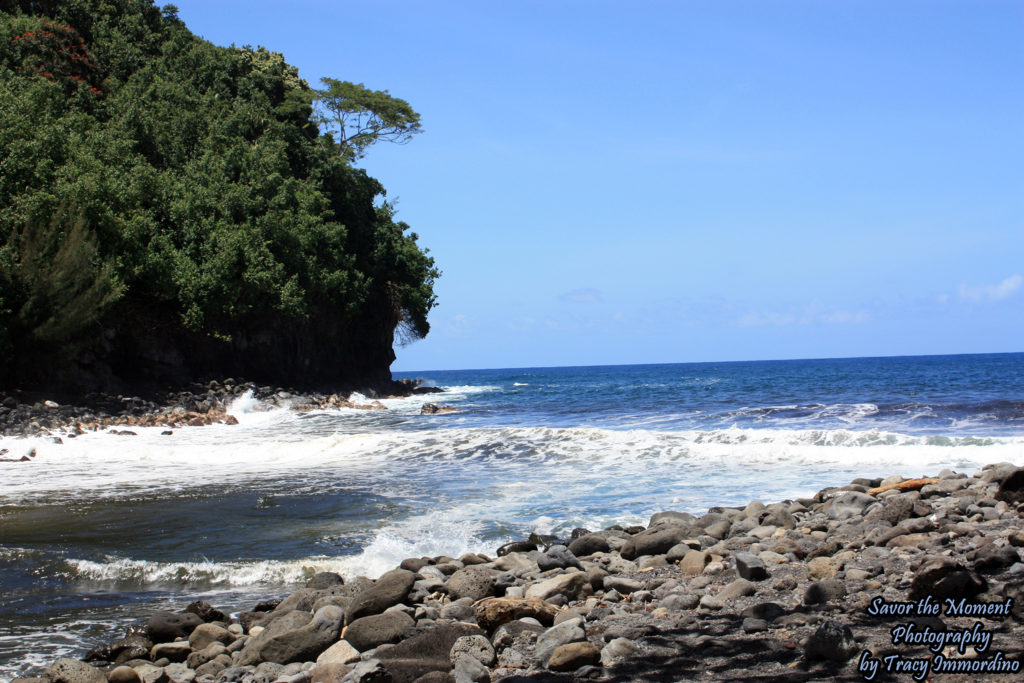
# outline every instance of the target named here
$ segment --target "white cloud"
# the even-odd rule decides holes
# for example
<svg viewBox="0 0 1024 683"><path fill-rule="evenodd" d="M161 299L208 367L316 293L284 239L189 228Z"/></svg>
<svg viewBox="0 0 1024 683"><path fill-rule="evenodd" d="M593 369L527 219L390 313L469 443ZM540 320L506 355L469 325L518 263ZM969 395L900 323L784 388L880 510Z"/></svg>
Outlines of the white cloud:
<svg viewBox="0 0 1024 683"><path fill-rule="evenodd" d="M600 303L604 301L603 293L597 289L589 288L582 288L563 293L557 298L561 301L573 303Z"/></svg>
<svg viewBox="0 0 1024 683"><path fill-rule="evenodd" d="M962 283L959 289L960 299L978 302L985 300L997 301L1005 299L1014 294L1024 283L1024 278L1019 274L1013 274L997 284L991 285L980 285L970 286Z"/></svg>
<svg viewBox="0 0 1024 683"><path fill-rule="evenodd" d="M866 322L869 317L868 312L863 310L855 312L851 312L842 310L837 310L832 312L820 315L818 319L822 322L830 324L858 324Z"/></svg>
<svg viewBox="0 0 1024 683"><path fill-rule="evenodd" d="M826 310L819 301L813 300L798 311L786 313L774 312L748 312L738 320L737 324L744 327L801 325L822 324L861 324L867 322L870 317L868 311L862 310L854 312L838 309Z"/></svg>
<svg viewBox="0 0 1024 683"><path fill-rule="evenodd" d="M798 320L795 315L784 314L773 312L749 312L738 320L739 325L745 327L770 326L783 326L796 323Z"/></svg>

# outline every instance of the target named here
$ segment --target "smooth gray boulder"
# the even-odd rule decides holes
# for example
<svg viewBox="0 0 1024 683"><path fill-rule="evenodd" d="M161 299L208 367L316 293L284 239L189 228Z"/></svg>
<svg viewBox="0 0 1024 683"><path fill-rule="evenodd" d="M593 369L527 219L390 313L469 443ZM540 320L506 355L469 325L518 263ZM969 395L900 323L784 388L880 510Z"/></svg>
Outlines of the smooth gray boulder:
<svg viewBox="0 0 1024 683"><path fill-rule="evenodd" d="M416 580L416 574L407 570L397 569L384 574L371 586L362 590L356 594L345 613L346 622L350 623L361 617L379 614L391 607L404 601Z"/></svg>
<svg viewBox="0 0 1024 683"><path fill-rule="evenodd" d="M415 621L405 613L397 610L388 610L381 614L363 617L352 622L345 628L344 640L361 653L385 643L397 643L402 637L405 631L415 625Z"/></svg>
<svg viewBox="0 0 1024 683"><path fill-rule="evenodd" d="M291 615L310 615L299 611L290 613L281 619L275 621L262 633L248 642L241 652L237 664L241 666L256 664L260 662L271 662L283 664L316 660L318 656L339 639L344 616L341 609L333 604L323 607L304 623L301 616L292 617ZM296 624L302 624L292 628Z"/></svg>

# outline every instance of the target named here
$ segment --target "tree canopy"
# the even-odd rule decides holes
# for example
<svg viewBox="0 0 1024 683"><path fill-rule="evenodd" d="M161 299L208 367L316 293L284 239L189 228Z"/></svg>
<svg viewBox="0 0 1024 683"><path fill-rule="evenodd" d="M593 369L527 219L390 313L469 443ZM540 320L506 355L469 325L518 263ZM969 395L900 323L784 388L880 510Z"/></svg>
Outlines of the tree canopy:
<svg viewBox="0 0 1024 683"><path fill-rule="evenodd" d="M317 91L317 101L321 123L334 134L342 155L350 159L358 159L364 156L368 147L378 141L385 141L400 144L408 143L414 135L421 132L420 117L406 101L391 96L387 91L373 91L362 85L326 77L321 79L325 89Z"/></svg>
<svg viewBox="0 0 1024 683"><path fill-rule="evenodd" d="M391 342L397 325L416 338L428 333L437 269L406 224L396 221L382 184L352 165L376 139L402 142L419 130L419 116L405 102L355 86L335 92L330 106L356 115L321 136L314 101L327 112L328 105L281 55L262 48L217 47L191 34L170 6L161 11L148 0L0 0L0 382L37 381L60 360L77 367L106 364L116 375L194 375L221 371L291 380L298 377L368 381L390 378ZM73 243L82 247L77 261L61 250ZM42 301L58 317L47 328ZM48 275L38 265L48 260L61 266Z"/></svg>

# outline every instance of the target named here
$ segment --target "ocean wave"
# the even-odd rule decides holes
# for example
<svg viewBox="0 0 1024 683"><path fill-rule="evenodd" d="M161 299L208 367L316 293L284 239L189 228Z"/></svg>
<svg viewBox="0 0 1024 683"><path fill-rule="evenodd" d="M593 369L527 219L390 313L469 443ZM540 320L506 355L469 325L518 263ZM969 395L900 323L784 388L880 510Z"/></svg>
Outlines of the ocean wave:
<svg viewBox="0 0 1024 683"><path fill-rule="evenodd" d="M479 463L510 477L526 468L544 465L557 468L570 463L587 468L628 464L650 467L678 462L719 463L729 468L754 463L814 462L820 463L891 462L926 463L966 458L981 463L1019 459L1024 437L914 435L878 430L830 429L758 429L735 427L710 430L660 431L653 429L614 430L594 427L512 427L424 429L413 431L339 433L302 439L300 433L288 433L289 442L271 432L233 432L240 439L209 442L194 436L180 438L160 436L158 431L141 430L135 438L94 432L59 445L42 439L23 441L13 455L35 448L36 456L31 462L0 463L0 503L14 504L23 499L57 501L80 498L135 498L164 490L177 491L242 482L319 480L338 473L374 479L381 471L416 467L431 463L453 467ZM443 467L432 476L465 477L456 470Z"/></svg>

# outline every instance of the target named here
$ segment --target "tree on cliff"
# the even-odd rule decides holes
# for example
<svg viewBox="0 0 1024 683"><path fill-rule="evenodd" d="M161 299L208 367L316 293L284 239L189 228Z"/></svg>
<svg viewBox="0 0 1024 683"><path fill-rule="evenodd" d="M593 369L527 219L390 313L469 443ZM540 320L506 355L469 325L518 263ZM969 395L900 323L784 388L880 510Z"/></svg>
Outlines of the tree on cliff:
<svg viewBox="0 0 1024 683"><path fill-rule="evenodd" d="M406 101L391 96L387 91L373 91L362 85L326 77L321 79L326 88L317 92L317 103L321 114L320 121L328 131L334 134L340 153L348 159L359 159L365 155L367 147L380 140L400 144L408 143L414 134L421 132L420 117Z"/></svg>
<svg viewBox="0 0 1024 683"><path fill-rule="evenodd" d="M381 184L353 165L378 131L380 139L407 140L387 126L404 126L405 137L419 131L419 116L405 103L380 92L354 98L365 111L343 140L321 135L313 105L318 95L279 54L260 48L217 47L193 35L172 10L161 11L148 0L0 0L0 267L6 275L0 277L0 385L52 379L54 366L30 361L22 350L32 347L32 323L21 312L33 286L48 287L39 277L26 278L25 229L49 236L34 248L50 255L60 253L59 241L80 223L82 244L90 244L91 275L110 282L109 297L66 296L57 307L71 323L54 340L56 355L67 360L94 358L124 378L177 379L227 373L291 382L323 380L368 383L387 381L396 326L415 337L426 335L437 269L406 224L396 221Z"/></svg>

